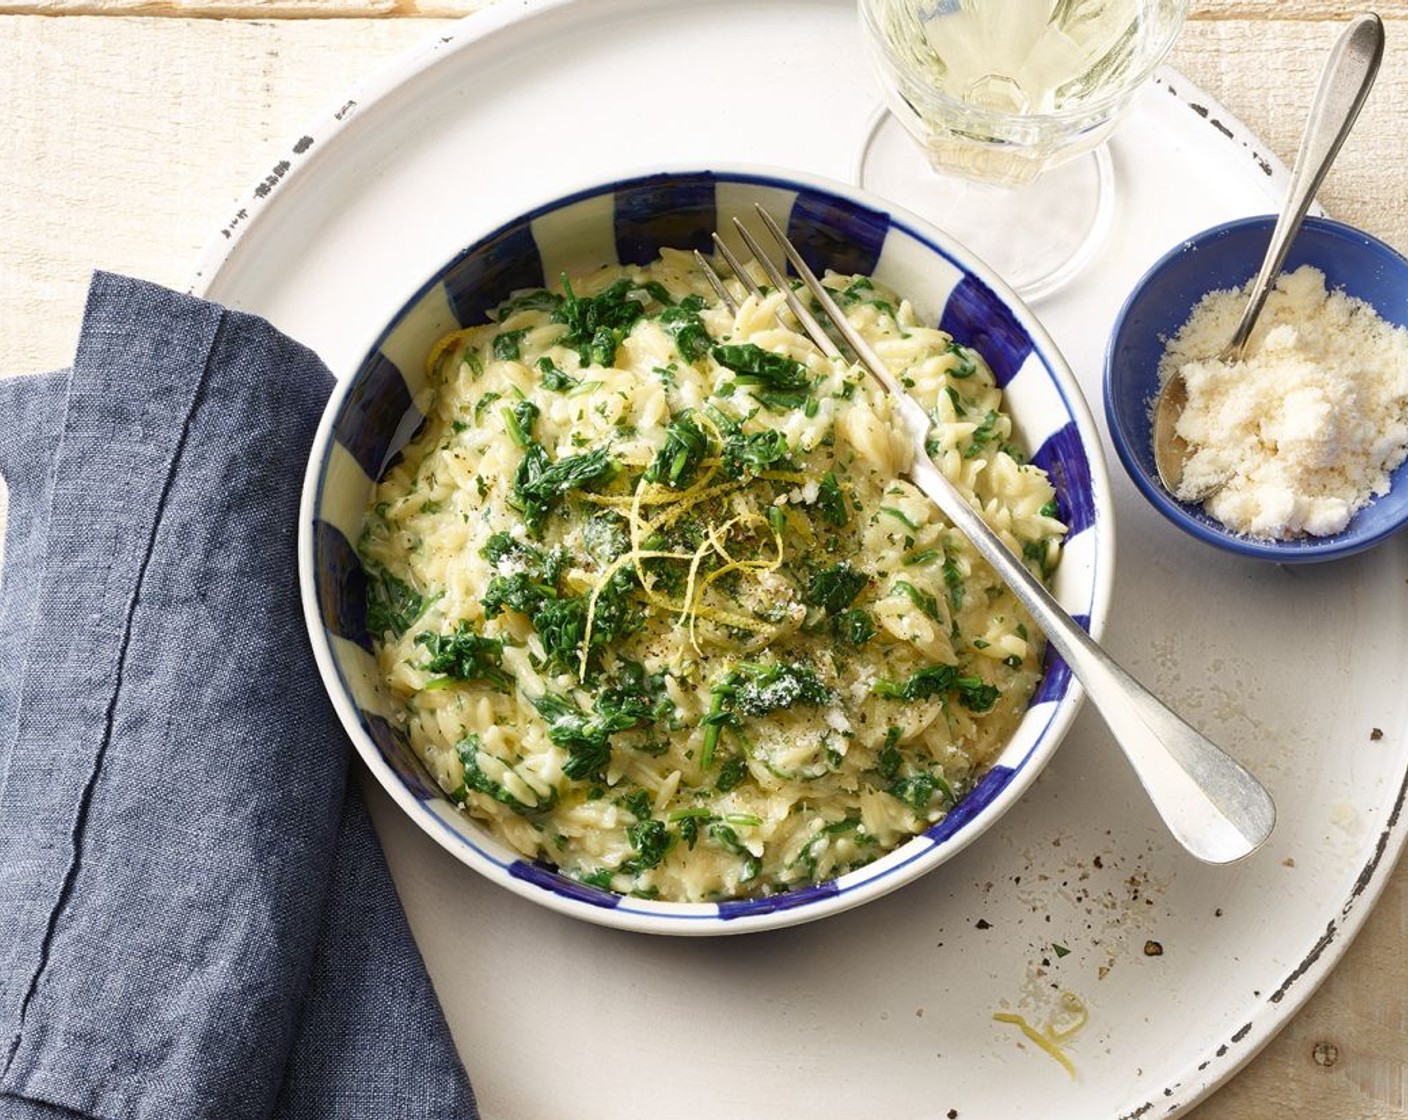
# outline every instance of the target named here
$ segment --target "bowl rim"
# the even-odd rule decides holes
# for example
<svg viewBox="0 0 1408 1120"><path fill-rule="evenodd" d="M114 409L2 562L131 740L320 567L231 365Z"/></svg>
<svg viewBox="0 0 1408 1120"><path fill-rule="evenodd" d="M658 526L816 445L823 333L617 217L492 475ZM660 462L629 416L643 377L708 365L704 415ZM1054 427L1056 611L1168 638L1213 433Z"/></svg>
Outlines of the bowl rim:
<svg viewBox="0 0 1408 1120"><path fill-rule="evenodd" d="M322 682L346 733L377 782L416 825L454 857L498 885L551 910L601 925L639 932L679 935L727 935L791 926L847 910L898 889L955 856L998 821L1037 779L1069 730L1084 701L1084 691L1073 675L1025 757L997 792L948 835L933 843L921 832L872 863L827 882L842 883L853 875L863 880L840 890L810 894L807 887L773 897L804 896L797 901L732 916L717 903L651 902L647 908L606 905L551 889L516 874L473 846L405 785L370 736L331 646L320 605L315 564L315 524L336 421L366 361L378 351L395 324L465 255L505 230L539 216L641 181L698 178L822 194L880 214L893 226L993 289L1029 337L1072 416L1089 464L1091 502L1095 510L1089 631L1098 641L1108 619L1113 590L1115 551L1114 505L1109 470L1090 405L1075 374L1047 330L1010 287L970 250L923 218L862 189L812 173L757 163L711 161L707 166L670 164L619 172L549 196L471 235L401 302L347 376L339 377L323 410L305 468L299 510L297 566L305 625Z"/></svg>
<svg viewBox="0 0 1408 1120"><path fill-rule="evenodd" d="M1321 562L1347 557L1371 548L1404 529L1408 517L1370 531L1355 532L1353 519L1342 532L1322 538L1299 538L1294 541L1275 541L1236 534L1196 511L1197 507L1174 498L1144 467L1136 448L1135 437L1119 420L1115 385L1116 351L1126 323L1153 281L1174 262L1228 238L1272 229L1277 219L1274 213L1231 219L1186 236L1164 253L1137 279L1114 319L1105 348L1102 383L1103 406L1112 444L1125 472L1146 500L1167 520L1200 541L1233 554L1285 564ZM1296 240L1305 234L1366 252L1408 275L1408 258L1380 239L1348 223L1321 216L1307 216ZM1258 260L1249 262L1249 276L1254 273Z"/></svg>

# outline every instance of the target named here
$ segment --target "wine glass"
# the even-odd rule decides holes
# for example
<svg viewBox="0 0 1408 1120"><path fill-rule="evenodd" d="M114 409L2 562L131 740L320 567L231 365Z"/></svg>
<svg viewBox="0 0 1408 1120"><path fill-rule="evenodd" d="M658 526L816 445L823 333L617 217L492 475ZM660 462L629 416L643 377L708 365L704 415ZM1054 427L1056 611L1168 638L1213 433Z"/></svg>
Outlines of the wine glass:
<svg viewBox="0 0 1408 1120"><path fill-rule="evenodd" d="M1027 300L1040 298L1071 279L1097 251L1112 220L1115 183L1106 141L1132 99L1171 49L1186 15L1189 0L858 0L862 28L888 104L874 118L861 155L857 176L861 185L930 218L985 260Z"/></svg>

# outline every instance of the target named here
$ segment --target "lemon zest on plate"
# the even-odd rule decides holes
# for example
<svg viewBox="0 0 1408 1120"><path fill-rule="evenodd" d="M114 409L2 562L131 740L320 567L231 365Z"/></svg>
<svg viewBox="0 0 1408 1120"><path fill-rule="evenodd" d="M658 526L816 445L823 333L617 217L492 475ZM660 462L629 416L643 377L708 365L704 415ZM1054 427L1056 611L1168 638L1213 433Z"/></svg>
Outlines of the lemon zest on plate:
<svg viewBox="0 0 1408 1120"><path fill-rule="evenodd" d="M1049 1038L1058 1043L1070 1039L1088 1023L1089 1013L1083 1002L1073 992L1065 991L1060 996L1061 1010L1067 1018L1064 1025L1058 1025L1055 1016L1048 1024L1046 1032Z"/></svg>
<svg viewBox="0 0 1408 1120"><path fill-rule="evenodd" d="M1060 999L1062 1010L1069 1018L1069 1022L1059 1027L1050 1022L1040 1031L1019 1013L999 1011L993 1012L992 1017L995 1021L1018 1027L1029 1040L1060 1064L1072 1078L1078 1077L1076 1067L1063 1050L1061 1044L1071 1039L1089 1021L1089 1013L1082 1001L1073 992L1062 992Z"/></svg>

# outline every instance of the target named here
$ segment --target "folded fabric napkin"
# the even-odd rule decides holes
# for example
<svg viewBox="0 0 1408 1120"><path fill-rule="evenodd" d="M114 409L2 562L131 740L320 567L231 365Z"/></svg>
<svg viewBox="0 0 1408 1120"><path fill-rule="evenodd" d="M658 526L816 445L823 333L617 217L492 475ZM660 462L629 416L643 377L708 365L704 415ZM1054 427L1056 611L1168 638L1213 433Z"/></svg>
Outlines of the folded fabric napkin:
<svg viewBox="0 0 1408 1120"><path fill-rule="evenodd" d="M475 1117L475 1104L356 787L348 782L349 748L319 681L299 611L295 553L299 488L312 437L333 380L315 356L258 319L137 281L95 276L72 372L0 381L0 468L9 486L8 532L0 585L0 1117L91 1117L103 1120Z"/></svg>

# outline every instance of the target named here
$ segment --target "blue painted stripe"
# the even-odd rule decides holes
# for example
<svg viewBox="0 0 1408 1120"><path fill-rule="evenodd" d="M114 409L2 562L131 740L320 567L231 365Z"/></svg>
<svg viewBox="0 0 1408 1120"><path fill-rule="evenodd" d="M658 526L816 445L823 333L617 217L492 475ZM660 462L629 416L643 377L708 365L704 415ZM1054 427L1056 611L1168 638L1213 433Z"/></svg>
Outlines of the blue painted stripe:
<svg viewBox="0 0 1408 1120"><path fill-rule="evenodd" d="M834 879L809 886L791 890L784 893L764 898L729 900L718 903L719 918L728 920L774 913L839 896L840 892Z"/></svg>
<svg viewBox="0 0 1408 1120"><path fill-rule="evenodd" d="M1031 706L1061 699L1067 694L1072 675L1070 668L1052 646L1048 643L1045 650L1043 661L1043 677L1031 700ZM1088 632L1090 625L1089 615L1073 615L1074 620Z"/></svg>
<svg viewBox="0 0 1408 1120"><path fill-rule="evenodd" d="M449 267L443 277L450 306L462 327L477 325L490 321L489 312L496 308L514 291L547 287L541 258L532 233L531 216L505 226L467 251Z"/></svg>
<svg viewBox="0 0 1408 1120"><path fill-rule="evenodd" d="M1008 384L1021 368L1034 349L1033 341L1011 311L985 283L973 275L967 274L954 288L945 307L939 326L961 344L977 350L987 361L1000 387Z"/></svg>
<svg viewBox="0 0 1408 1120"><path fill-rule="evenodd" d="M355 458L369 478L378 479L393 437L403 419L413 406L412 395L399 368L380 351L376 351L357 374L352 388L339 411L334 427L334 438Z"/></svg>
<svg viewBox="0 0 1408 1120"><path fill-rule="evenodd" d="M715 179L713 175L696 175L683 178L671 175L660 175L618 185L615 192L614 223L618 257L622 264L646 265L656 260L664 248L696 249L707 254L713 251L711 235L718 226Z"/></svg>
<svg viewBox="0 0 1408 1120"><path fill-rule="evenodd" d="M1089 461L1075 422L1071 421L1048 438L1032 457L1032 462L1046 471L1056 489L1061 519L1068 525L1070 536L1074 536L1091 527L1095 520L1094 491Z"/></svg>
<svg viewBox="0 0 1408 1120"><path fill-rule="evenodd" d="M979 781L942 820L927 830L922 834L938 843L946 840L990 804L1016 775L1017 771L1003 766L994 766Z"/></svg>
<svg viewBox="0 0 1408 1120"><path fill-rule="evenodd" d="M787 233L809 266L820 275L827 269L842 273L874 274L891 226L888 215L827 195L803 190L796 198L787 223Z"/></svg>
<svg viewBox="0 0 1408 1120"><path fill-rule="evenodd" d="M1033 706L1045 702L1057 700L1065 695L1071 679L1071 672L1064 660L1048 646L1044 674L1031 702Z"/></svg>
<svg viewBox="0 0 1408 1120"><path fill-rule="evenodd" d="M518 860L508 866L508 872L512 876L564 897L608 909L617 907L621 901L621 896L570 879L548 865Z"/></svg>
<svg viewBox="0 0 1408 1120"><path fill-rule="evenodd" d="M379 715L360 712L363 728L376 746L382 757L406 787L420 801L444 799L446 795L438 786L414 751L404 730L396 727Z"/></svg>
<svg viewBox="0 0 1408 1120"><path fill-rule="evenodd" d="M339 529L320 519L314 522L313 560L316 574L315 582L319 603L320 617L325 630L356 643L371 654L372 643L367 631L366 618L367 585L365 573L354 548Z"/></svg>

